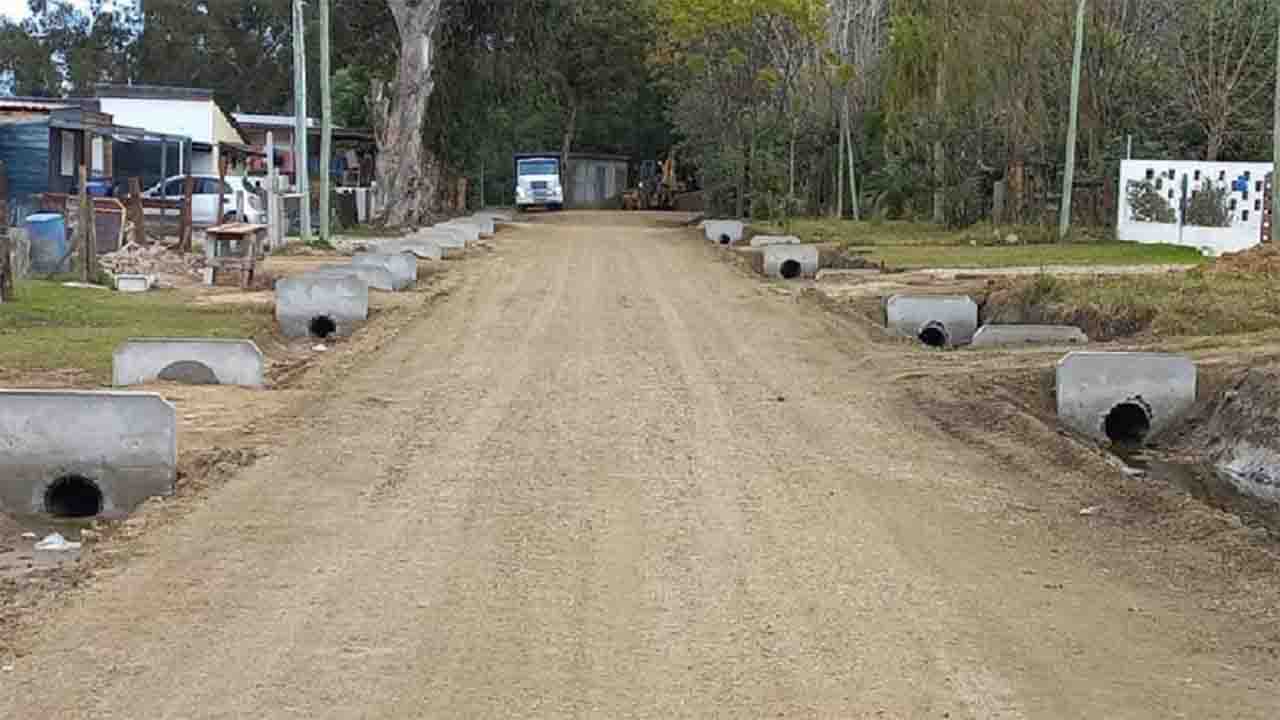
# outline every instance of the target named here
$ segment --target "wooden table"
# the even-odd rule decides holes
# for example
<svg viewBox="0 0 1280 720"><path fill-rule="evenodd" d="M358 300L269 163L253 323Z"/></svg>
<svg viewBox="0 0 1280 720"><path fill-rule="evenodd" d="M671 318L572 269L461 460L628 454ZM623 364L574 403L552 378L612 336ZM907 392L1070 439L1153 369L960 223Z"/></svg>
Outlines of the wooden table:
<svg viewBox="0 0 1280 720"><path fill-rule="evenodd" d="M215 276L221 272L239 271L240 275L240 286L245 289L251 286L258 258L262 255L262 241L267 230L267 225L244 223L229 223L212 227L205 230L208 265L214 269Z"/></svg>

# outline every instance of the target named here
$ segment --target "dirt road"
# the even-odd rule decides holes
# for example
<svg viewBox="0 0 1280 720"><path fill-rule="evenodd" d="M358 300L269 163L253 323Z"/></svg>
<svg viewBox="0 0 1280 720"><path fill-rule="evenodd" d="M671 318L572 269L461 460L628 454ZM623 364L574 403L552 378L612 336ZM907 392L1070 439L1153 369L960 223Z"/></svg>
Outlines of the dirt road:
<svg viewBox="0 0 1280 720"><path fill-rule="evenodd" d="M1125 561L1049 531L1041 517L1007 512L1007 493L1025 478L941 431L903 403L885 378L910 362L869 351L865 331L798 303L723 262L686 232L656 226L643 217L567 215L501 235L499 253L466 265L456 291L346 381L267 458L223 487L194 513L143 538L137 558L98 580L44 622L26 655L0 677L0 718L750 718L1275 718L1280 708L1275 657L1243 651L1251 629L1120 571Z"/></svg>

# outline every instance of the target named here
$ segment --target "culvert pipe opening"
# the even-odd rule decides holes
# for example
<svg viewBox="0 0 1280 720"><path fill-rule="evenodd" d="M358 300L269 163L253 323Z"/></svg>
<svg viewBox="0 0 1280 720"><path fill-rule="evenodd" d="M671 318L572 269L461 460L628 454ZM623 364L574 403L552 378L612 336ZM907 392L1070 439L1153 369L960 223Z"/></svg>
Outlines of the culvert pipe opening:
<svg viewBox="0 0 1280 720"><path fill-rule="evenodd" d="M75 475L69 475L58 478L46 489L44 501L45 512L55 517L70 518L78 518L93 517L101 513L103 506L103 495L96 483L86 477Z"/></svg>
<svg viewBox="0 0 1280 720"><path fill-rule="evenodd" d="M783 262L780 267L780 274L785 279L795 279L800 277L802 272L802 267L799 261L792 259L788 259Z"/></svg>
<svg viewBox="0 0 1280 720"><path fill-rule="evenodd" d="M721 234L719 238L720 244L725 245L729 245L732 243L732 239L730 235L726 234Z"/></svg>
<svg viewBox="0 0 1280 720"><path fill-rule="evenodd" d="M337 326L333 319L325 315L320 315L311 319L308 326L310 334L314 337L321 339L326 339L336 333Z"/></svg>
<svg viewBox="0 0 1280 720"><path fill-rule="evenodd" d="M1151 427L1150 411L1138 402L1129 401L1117 405L1110 411L1106 417L1104 426L1105 434L1113 444L1133 446L1142 444L1150 433Z"/></svg>
<svg viewBox="0 0 1280 720"><path fill-rule="evenodd" d="M936 321L927 324L921 329L918 335L919 340L927 346L937 348L945 348L949 343L949 334L944 324Z"/></svg>

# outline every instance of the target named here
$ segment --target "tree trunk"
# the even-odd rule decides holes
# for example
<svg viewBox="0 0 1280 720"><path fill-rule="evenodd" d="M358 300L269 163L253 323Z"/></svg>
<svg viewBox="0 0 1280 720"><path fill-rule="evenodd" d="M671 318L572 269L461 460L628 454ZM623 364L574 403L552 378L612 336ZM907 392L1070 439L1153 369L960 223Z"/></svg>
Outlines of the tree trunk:
<svg viewBox="0 0 1280 720"><path fill-rule="evenodd" d="M844 212L843 207L845 179L845 163L844 159L845 153L845 136L843 132L838 129L838 143L836 155L836 181L835 192L836 196L835 211L835 219L842 219Z"/></svg>
<svg viewBox="0 0 1280 720"><path fill-rule="evenodd" d="M427 172L428 162L423 133L428 100L434 88L432 73L432 43L439 17L440 0L387 0L399 31L401 47L397 73L389 92L384 83L375 83L372 89L375 124L379 152L376 173L383 210L382 223L393 226L411 226L426 222L438 194L433 179Z"/></svg>
<svg viewBox="0 0 1280 720"><path fill-rule="evenodd" d="M571 201L570 193L573 175L570 160L573 142L576 135L576 127L579 109L576 98L571 91L567 96L567 100L569 107L569 114L562 138L561 153L561 182L564 193L564 200L567 205Z"/></svg>
<svg viewBox="0 0 1280 720"><path fill-rule="evenodd" d="M849 109L847 95L844 103L842 120L844 140L847 154L850 194L851 192L851 218L856 221L860 220L860 201L858 196L854 150L852 144L852 126Z"/></svg>
<svg viewBox="0 0 1280 720"><path fill-rule="evenodd" d="M943 139L939 137L933 142L933 171L935 187L933 209L933 221L937 224L946 224L946 195L945 191L946 179L945 163L946 159ZM946 91L946 67L947 51L945 41L937 61L934 106L935 116L939 127L934 130L940 134L943 123L943 115L945 111Z"/></svg>
<svg viewBox="0 0 1280 720"><path fill-rule="evenodd" d="M1222 148L1225 143L1225 130L1226 122L1221 123L1215 123L1209 130L1207 134L1207 140L1205 160L1208 162L1217 162Z"/></svg>

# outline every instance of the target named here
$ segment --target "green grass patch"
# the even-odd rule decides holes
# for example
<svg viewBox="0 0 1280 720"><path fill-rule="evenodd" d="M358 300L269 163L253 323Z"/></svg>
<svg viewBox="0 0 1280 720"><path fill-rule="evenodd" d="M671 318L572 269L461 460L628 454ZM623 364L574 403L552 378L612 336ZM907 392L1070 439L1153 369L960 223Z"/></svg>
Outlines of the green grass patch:
<svg viewBox="0 0 1280 720"><path fill-rule="evenodd" d="M113 349L129 337L184 337L255 338L271 331L273 319L270 307L228 305L198 306L192 304L190 295L172 291L162 291L133 295L101 290L68 288L56 282L32 281L17 284L15 302L0 304L0 369L27 371L74 369L86 371L103 384L110 382Z"/></svg>
<svg viewBox="0 0 1280 720"><path fill-rule="evenodd" d="M1109 242L1105 243L1068 243L1048 245L988 246L955 246L883 245L848 248L870 260L884 263L889 267L909 269L924 268L986 268L1051 266L1200 264L1207 260L1194 248L1169 245Z"/></svg>

